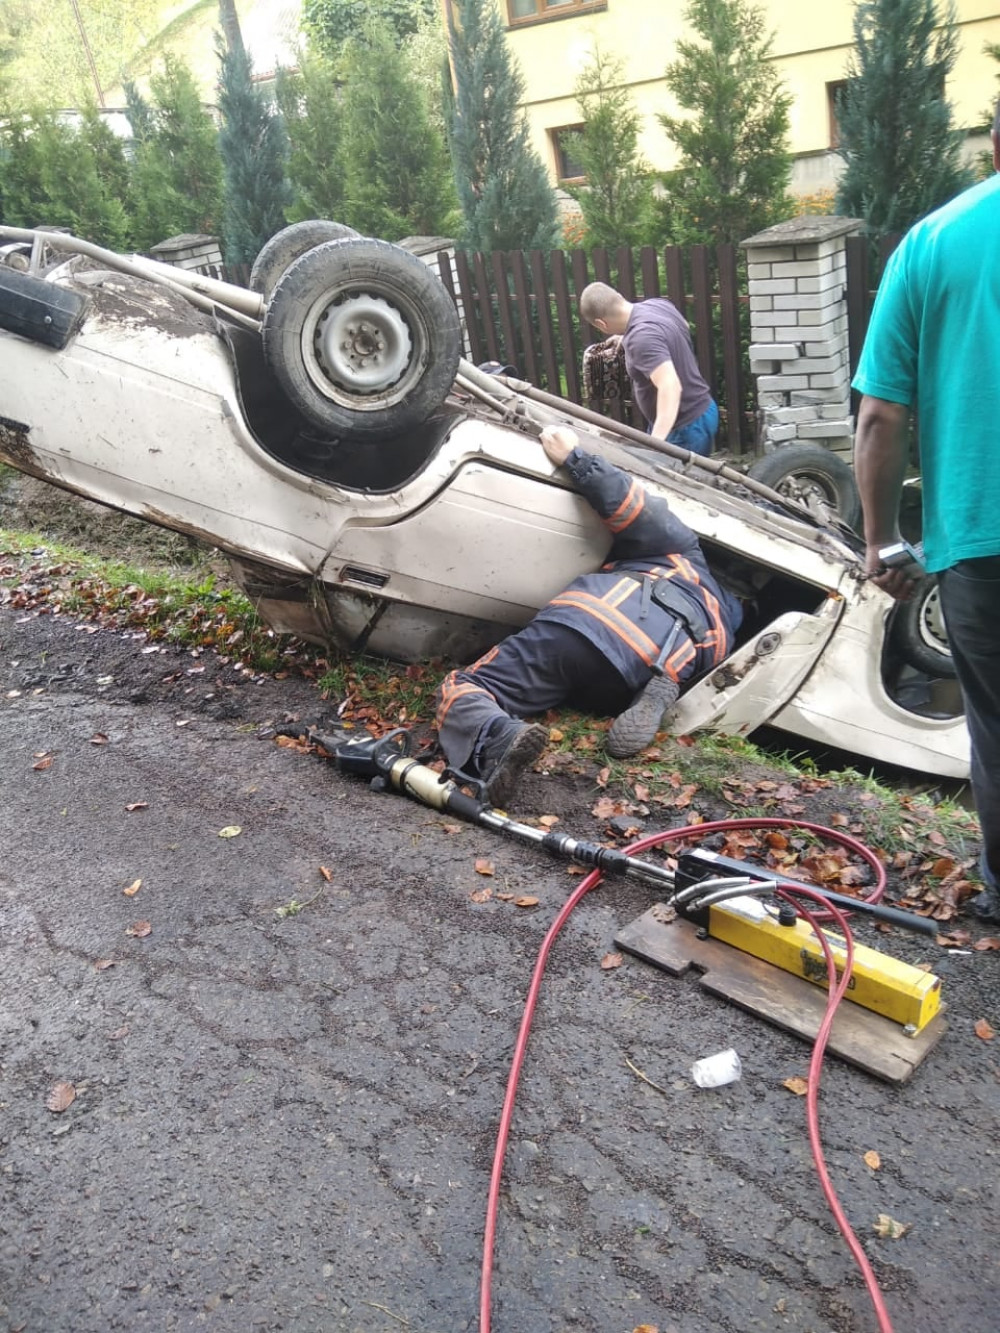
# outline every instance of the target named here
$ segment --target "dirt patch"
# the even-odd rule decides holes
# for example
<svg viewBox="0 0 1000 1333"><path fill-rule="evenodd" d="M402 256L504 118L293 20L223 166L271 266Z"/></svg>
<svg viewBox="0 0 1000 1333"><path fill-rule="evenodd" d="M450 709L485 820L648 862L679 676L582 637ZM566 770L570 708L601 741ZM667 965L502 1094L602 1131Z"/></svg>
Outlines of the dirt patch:
<svg viewBox="0 0 1000 1333"><path fill-rule="evenodd" d="M90 554L141 566L177 567L180 572L196 574L201 570L219 575L228 570L225 561L207 544L122 513L96 502L84 499L42 480L0 468L0 527L32 531L50 540L76 547Z"/></svg>

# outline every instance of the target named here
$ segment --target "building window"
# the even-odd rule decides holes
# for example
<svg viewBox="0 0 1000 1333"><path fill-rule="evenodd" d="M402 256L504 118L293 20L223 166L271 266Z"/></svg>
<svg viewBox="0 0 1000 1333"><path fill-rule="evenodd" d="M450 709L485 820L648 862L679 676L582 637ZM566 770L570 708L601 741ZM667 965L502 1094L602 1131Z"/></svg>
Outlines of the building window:
<svg viewBox="0 0 1000 1333"><path fill-rule="evenodd" d="M606 9L608 0L507 0L507 9L510 26L515 26L568 16L578 13Z"/></svg>
<svg viewBox="0 0 1000 1333"><path fill-rule="evenodd" d="M835 149L839 146L840 138L840 129L838 117L838 103L846 89L849 81L844 79L826 83L828 111L829 139L829 145L831 149Z"/></svg>
<svg viewBox="0 0 1000 1333"><path fill-rule="evenodd" d="M585 180L586 174L579 157L579 149L584 127L580 125L555 128L549 131L553 149L557 178L561 182L580 183Z"/></svg>

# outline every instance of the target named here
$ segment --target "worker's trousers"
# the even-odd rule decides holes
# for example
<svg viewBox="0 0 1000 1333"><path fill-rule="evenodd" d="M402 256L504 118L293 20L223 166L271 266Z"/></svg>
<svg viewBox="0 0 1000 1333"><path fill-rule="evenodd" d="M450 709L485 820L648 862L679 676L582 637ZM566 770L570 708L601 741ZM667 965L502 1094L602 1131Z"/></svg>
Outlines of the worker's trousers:
<svg viewBox="0 0 1000 1333"><path fill-rule="evenodd" d="M618 671L584 634L560 623L536 618L520 631L500 643L469 668L452 672L442 684L437 715L440 743L452 768L475 772L476 750L499 720L536 715L564 705L613 717L629 705L633 693Z"/></svg>

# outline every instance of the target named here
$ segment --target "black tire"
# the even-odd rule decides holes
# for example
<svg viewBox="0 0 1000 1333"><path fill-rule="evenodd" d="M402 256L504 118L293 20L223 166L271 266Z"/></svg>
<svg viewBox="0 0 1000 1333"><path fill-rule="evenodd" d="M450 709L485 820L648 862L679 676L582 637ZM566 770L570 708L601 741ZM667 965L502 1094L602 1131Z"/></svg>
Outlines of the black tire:
<svg viewBox="0 0 1000 1333"><path fill-rule="evenodd" d="M463 344L457 309L437 275L418 258L399 247L380 240L361 238L328 243L312 249L295 261L276 284L263 321L264 356L290 401L314 424L337 438L364 441L388 438L420 425L439 408L454 383Z"/></svg>
<svg viewBox="0 0 1000 1333"><path fill-rule="evenodd" d="M823 445L791 444L776 449L755 462L748 470L748 476L791 498L805 500L812 494L820 499L850 528L856 529L861 517L860 499L851 467Z"/></svg>
<svg viewBox="0 0 1000 1333"><path fill-rule="evenodd" d="M941 610L937 580L931 575L920 581L910 601L898 603L893 611L889 632L890 650L900 659L922 673L937 679L951 679L956 674Z"/></svg>
<svg viewBox="0 0 1000 1333"><path fill-rule="evenodd" d="M289 225L270 238L260 250L252 267L249 282L250 288L267 298L287 268L302 255L319 245L327 242L358 237L359 233L346 225L324 219L312 219Z"/></svg>

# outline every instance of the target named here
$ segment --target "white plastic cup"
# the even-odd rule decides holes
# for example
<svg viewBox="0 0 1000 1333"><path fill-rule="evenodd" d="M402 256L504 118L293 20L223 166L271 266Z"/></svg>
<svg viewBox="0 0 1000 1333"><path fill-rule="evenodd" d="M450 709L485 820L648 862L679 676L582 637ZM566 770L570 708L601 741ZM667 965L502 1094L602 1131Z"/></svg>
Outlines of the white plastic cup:
<svg viewBox="0 0 1000 1333"><path fill-rule="evenodd" d="M714 1088L724 1086L739 1080L742 1072L741 1061L735 1049L730 1048L713 1055L703 1058L692 1065L690 1072L694 1083L701 1088Z"/></svg>

